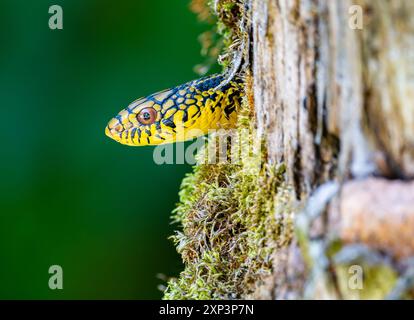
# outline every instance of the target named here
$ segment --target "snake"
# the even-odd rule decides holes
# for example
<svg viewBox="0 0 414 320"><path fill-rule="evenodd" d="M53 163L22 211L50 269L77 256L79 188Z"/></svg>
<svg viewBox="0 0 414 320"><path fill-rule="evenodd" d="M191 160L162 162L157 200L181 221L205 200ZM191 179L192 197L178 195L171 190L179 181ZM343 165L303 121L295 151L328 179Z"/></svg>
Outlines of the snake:
<svg viewBox="0 0 414 320"><path fill-rule="evenodd" d="M142 146L181 142L208 134L211 130L228 129L236 128L237 122L237 115L241 107L241 100L243 96L243 81L241 77L237 76L229 80L222 74L213 74L147 96L134 101L109 121L105 129L105 134L112 139L124 145L133 146Z"/></svg>

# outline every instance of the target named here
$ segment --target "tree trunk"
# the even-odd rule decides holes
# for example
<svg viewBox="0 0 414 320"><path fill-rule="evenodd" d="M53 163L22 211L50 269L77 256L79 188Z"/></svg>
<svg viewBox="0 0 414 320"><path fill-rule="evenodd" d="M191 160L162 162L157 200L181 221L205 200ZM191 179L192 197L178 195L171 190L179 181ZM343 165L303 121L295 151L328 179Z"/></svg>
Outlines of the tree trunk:
<svg viewBox="0 0 414 320"><path fill-rule="evenodd" d="M228 49L230 77L238 71L246 75L246 94L240 111L238 131L244 129L265 140L265 151L243 159L240 163L212 165L200 163L194 173L184 180L174 219L184 226L173 238L185 264L185 269L178 279L170 280L164 296L169 299L225 299L229 298L296 299L412 298L414 278L414 176L414 21L414 2L406 0L219 0L212 2ZM193 9L207 20L208 14L204 0L193 0Z"/></svg>
<svg viewBox="0 0 414 320"><path fill-rule="evenodd" d="M410 278L413 274L409 258L414 254L414 163L414 21L414 2L407 0L390 1L386 0L252 0L248 9L251 16L250 57L253 81L252 88L258 133L265 135L268 149L268 163L273 164L284 163L286 167L286 181L296 202L294 216L296 232L288 247L276 249L273 257L273 274L249 297L266 299L307 298L395 298L410 297ZM358 271L363 274L362 283L358 283Z"/></svg>

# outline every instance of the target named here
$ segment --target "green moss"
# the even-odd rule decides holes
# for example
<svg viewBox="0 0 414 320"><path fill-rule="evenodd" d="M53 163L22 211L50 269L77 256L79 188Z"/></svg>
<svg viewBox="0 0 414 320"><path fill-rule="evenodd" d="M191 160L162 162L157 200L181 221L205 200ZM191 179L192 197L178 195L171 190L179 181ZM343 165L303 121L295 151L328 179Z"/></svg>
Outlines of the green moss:
<svg viewBox="0 0 414 320"><path fill-rule="evenodd" d="M213 0L209 1L205 0L192 0L191 5L192 11L197 14L199 20L213 25L211 29L201 34L199 38L202 47L201 54L207 58L203 63L195 66L195 70L198 74L203 75L207 73L217 62L225 69L231 65L232 61L232 53L234 50L234 44L239 44L241 39L245 36L239 27L240 19L245 13L245 0L221 0L217 2Z"/></svg>
<svg viewBox="0 0 414 320"><path fill-rule="evenodd" d="M185 269L177 279L170 279L165 294L164 299L219 299L240 298L252 292L255 282L271 272L272 264L272 254L278 243L279 232L275 218L275 206L276 192L282 184L284 169L283 165L277 168L266 165L264 147L260 153L250 152L250 157L244 157L237 163L207 164L207 148L197 156L200 164L194 167L194 172L186 177L183 181L180 193L180 202L174 212L173 220L182 225L182 230L177 232L172 238L185 264ZM251 125L249 109L245 107L240 115L238 131L244 138L241 144L245 147L249 146L255 133ZM217 139L216 135L209 139ZM250 133L246 137L246 131Z"/></svg>

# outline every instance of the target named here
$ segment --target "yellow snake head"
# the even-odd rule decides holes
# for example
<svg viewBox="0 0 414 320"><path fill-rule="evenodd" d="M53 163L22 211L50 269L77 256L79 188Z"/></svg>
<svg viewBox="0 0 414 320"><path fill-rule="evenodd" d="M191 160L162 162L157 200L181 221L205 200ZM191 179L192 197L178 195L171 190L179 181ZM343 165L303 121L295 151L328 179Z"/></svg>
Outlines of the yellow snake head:
<svg viewBox="0 0 414 320"><path fill-rule="evenodd" d="M231 81L220 88L216 89L223 80L223 75L214 75L197 80L192 81L174 88L165 90L137 100L133 102L110 120L105 130L107 136L122 144L133 146L154 145L188 140L206 134L210 129L231 128L235 126L237 118L237 111L240 105L241 89L241 79Z"/></svg>

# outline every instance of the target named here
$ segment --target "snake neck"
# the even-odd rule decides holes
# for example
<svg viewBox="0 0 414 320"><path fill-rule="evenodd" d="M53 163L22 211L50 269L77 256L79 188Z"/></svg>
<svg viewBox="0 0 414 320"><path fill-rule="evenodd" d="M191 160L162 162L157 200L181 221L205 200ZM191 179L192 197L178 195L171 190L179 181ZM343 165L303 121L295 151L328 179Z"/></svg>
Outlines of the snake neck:
<svg viewBox="0 0 414 320"><path fill-rule="evenodd" d="M183 85L183 89L191 93L191 97L196 101L196 105L199 109L199 118L193 118L194 123L188 126L201 129L207 134L206 130L219 129L235 128L237 120L237 114L241 104L241 99L243 95L243 82L240 77L236 77L228 82L223 74L215 74L215 75L204 77Z"/></svg>

